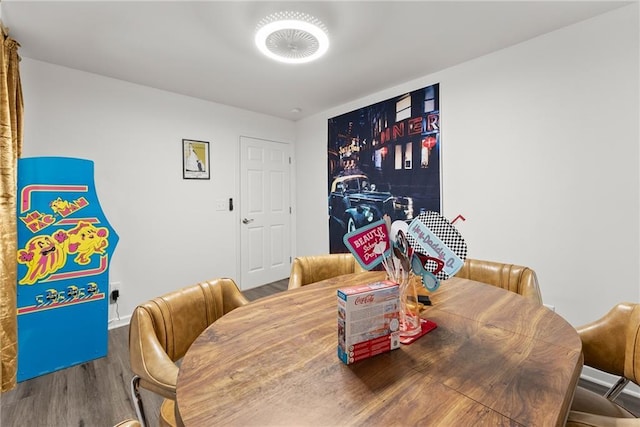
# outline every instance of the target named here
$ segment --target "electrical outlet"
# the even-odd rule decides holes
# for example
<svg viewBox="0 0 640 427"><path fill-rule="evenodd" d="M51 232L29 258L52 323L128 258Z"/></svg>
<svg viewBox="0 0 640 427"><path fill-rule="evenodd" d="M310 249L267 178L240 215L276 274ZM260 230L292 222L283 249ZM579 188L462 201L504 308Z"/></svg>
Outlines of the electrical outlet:
<svg viewBox="0 0 640 427"><path fill-rule="evenodd" d="M114 305L117 301L122 295L122 283L120 282L110 282L109 302Z"/></svg>

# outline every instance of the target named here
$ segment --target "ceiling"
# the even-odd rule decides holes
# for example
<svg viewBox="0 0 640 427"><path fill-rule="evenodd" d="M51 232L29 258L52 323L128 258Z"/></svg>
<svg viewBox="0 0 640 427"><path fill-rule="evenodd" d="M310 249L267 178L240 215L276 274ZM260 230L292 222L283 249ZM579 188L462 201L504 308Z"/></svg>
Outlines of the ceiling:
<svg viewBox="0 0 640 427"><path fill-rule="evenodd" d="M21 56L283 118L297 120L376 92L438 71L631 3L612 1L327 1L320 2L218 1L53 1L1 0L1 17L11 36L21 44ZM261 55L252 42L257 23L269 13L285 10L305 12L321 20L328 28L331 46L328 53L316 62L293 65L273 61Z"/></svg>

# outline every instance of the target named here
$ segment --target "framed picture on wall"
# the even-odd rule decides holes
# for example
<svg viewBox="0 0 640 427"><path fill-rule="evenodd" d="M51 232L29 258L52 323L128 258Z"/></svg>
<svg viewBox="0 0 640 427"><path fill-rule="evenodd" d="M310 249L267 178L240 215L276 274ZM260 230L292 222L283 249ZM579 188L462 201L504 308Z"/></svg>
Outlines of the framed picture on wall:
<svg viewBox="0 0 640 427"><path fill-rule="evenodd" d="M183 179L210 179L210 163L209 142L189 139L182 139L183 165Z"/></svg>

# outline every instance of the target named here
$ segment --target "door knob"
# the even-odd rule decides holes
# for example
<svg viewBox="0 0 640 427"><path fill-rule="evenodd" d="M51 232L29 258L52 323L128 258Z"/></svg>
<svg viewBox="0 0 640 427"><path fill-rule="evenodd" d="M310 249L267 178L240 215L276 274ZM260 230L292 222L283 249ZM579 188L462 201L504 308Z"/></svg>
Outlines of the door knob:
<svg viewBox="0 0 640 427"><path fill-rule="evenodd" d="M242 220L243 224L248 224L254 221L254 219L249 219L245 218Z"/></svg>

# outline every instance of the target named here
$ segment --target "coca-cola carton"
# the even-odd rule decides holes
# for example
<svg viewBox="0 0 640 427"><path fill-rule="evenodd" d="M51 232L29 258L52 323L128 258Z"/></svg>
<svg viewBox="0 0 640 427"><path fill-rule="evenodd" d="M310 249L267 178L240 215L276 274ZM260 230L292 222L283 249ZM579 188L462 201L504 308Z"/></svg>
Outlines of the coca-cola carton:
<svg viewBox="0 0 640 427"><path fill-rule="evenodd" d="M347 365L369 357L398 348L400 344L399 337L399 285L389 281L381 281L369 284L341 288L337 290L338 318L338 357Z"/></svg>

